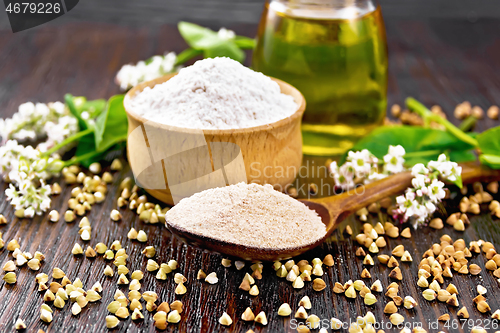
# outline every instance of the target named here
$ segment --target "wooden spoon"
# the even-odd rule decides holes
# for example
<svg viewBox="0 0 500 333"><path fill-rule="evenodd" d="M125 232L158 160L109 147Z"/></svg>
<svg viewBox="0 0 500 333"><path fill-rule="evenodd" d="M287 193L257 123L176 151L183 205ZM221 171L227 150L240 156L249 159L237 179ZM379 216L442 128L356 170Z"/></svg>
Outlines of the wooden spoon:
<svg viewBox="0 0 500 333"><path fill-rule="evenodd" d="M326 227L326 235L320 239L306 246L279 250L266 248L250 247L234 244L191 233L186 230L166 221L167 228L175 235L187 243L212 251L249 260L262 260L271 261L289 258L299 255L323 243L331 234L345 217L358 210L382 199L402 192L411 186L412 176L410 172L404 172L338 195L323 198L307 200L300 200L318 213ZM494 170L481 166L477 163L462 164L462 179L464 183L470 183L476 181L490 181L500 179L500 170Z"/></svg>

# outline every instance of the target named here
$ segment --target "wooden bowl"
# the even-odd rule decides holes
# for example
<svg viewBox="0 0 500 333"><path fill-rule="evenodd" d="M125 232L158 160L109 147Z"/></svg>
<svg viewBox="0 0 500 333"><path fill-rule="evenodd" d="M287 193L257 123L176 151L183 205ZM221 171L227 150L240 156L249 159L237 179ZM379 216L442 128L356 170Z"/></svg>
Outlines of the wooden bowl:
<svg viewBox="0 0 500 333"><path fill-rule="evenodd" d="M127 154L136 182L154 197L171 205L176 203L181 199L207 188L230 184L241 181L272 184L277 190L282 190L294 180L302 162L302 146L301 121L305 106L305 99L297 89L282 81L272 78L280 87L282 93L292 96L298 106L298 110L289 117L273 123L249 128L235 129L215 129L203 130L184 128L156 123L134 113L131 107L131 99L138 93L147 87L153 87L170 79L177 74L172 74L154 80L142 83L130 90L125 96L124 105L128 119ZM187 153L192 160L187 163L178 158ZM214 154L216 150L224 150L224 158ZM231 164L231 170L224 167ZM193 175L199 176L200 182Z"/></svg>

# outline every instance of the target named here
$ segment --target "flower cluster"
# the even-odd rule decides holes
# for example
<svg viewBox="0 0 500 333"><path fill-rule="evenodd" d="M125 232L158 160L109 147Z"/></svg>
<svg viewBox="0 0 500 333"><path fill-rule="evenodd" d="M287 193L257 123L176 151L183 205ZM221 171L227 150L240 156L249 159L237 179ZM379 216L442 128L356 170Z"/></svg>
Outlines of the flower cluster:
<svg viewBox="0 0 500 333"><path fill-rule="evenodd" d="M51 200L49 196L51 193L51 187L45 183L46 180L60 172L64 165L60 159L43 157L38 149L34 149L33 147L20 145L16 140L8 140L4 146L0 146L0 171L5 179L11 183L5 191L7 198L17 211L22 211L21 216L28 217L32 217L36 214L40 214L49 208Z"/></svg>
<svg viewBox="0 0 500 333"><path fill-rule="evenodd" d="M41 143L37 146L37 149L44 152L55 146L78 132L79 128L77 119L71 115L66 115L60 117L57 122L49 121L45 123L44 127L44 131L47 137L45 141ZM66 150L72 147L68 145L63 148ZM62 154L62 149L57 151Z"/></svg>
<svg viewBox="0 0 500 333"><path fill-rule="evenodd" d="M397 146L389 146L388 154L383 157L383 172L379 172L379 167L380 161L369 151L365 149L357 152L349 151L345 163L339 167L335 161L330 164L329 169L334 179L335 185L345 190L349 190L362 183L366 184L386 177L404 170L404 159L405 151L403 147L399 145Z"/></svg>
<svg viewBox="0 0 500 333"><path fill-rule="evenodd" d="M457 163L449 161L445 155L441 154L436 161L430 161L426 166L420 163L415 165L412 169L412 188L407 189L406 194L396 197L397 208L394 212L394 217L404 222L410 221L415 228L424 223L436 210L436 206L445 196L444 183L438 178L459 184L461 183L461 173L462 169Z"/></svg>
<svg viewBox="0 0 500 333"><path fill-rule="evenodd" d="M462 169L457 163L449 161L445 154L441 154L436 161L429 161L427 166L421 163L414 165L411 172L413 176L412 185L404 194L396 198L397 207L394 213L394 218L404 222L410 221L415 228L426 221L437 210L437 206L445 196L444 183L438 179L446 180L461 186L461 173ZM365 149L357 152L349 151L345 163L340 166L335 162L331 163L329 168L336 185L344 190L349 190L362 183L366 184L386 177L390 175L405 171L404 164L405 148L399 146L389 146L388 154L383 157L383 164L369 151ZM383 172L379 173L381 163Z"/></svg>
<svg viewBox="0 0 500 333"><path fill-rule="evenodd" d="M124 65L117 73L115 80L122 90L126 90L131 88L142 82L151 80L173 72L178 69L175 65L177 60L177 56L173 51L162 56L155 56L145 61L139 61L136 65L130 64Z"/></svg>
<svg viewBox="0 0 500 333"><path fill-rule="evenodd" d="M115 81L120 87L124 91L132 88L142 82L149 81L165 75L171 73L178 71L181 67L177 62L177 55L173 52L169 52L162 56L156 55L145 61L140 61L135 64L129 64L122 66L116 75ZM222 40L230 40L235 39L236 35L234 31L221 27L217 33L217 37Z"/></svg>
<svg viewBox="0 0 500 333"><path fill-rule="evenodd" d="M56 121L64 112L64 104L58 102L46 104L40 103L35 104L31 102L27 102L20 105L17 112L11 118L5 119L0 119L0 135L5 140L14 139L19 141L30 140L35 140L46 133L44 130L44 124L49 121Z"/></svg>
<svg viewBox="0 0 500 333"><path fill-rule="evenodd" d="M28 140L34 141L46 136L47 140L40 144L39 148L44 151L61 142L78 131L77 119L73 117L61 102L47 103L49 104L27 102L20 105L17 112L11 118L5 119L0 119L0 135L4 141L9 140L16 140L22 142Z"/></svg>
<svg viewBox="0 0 500 333"><path fill-rule="evenodd" d="M404 171L404 161L405 163L404 155L406 154L405 150L402 146L398 145L399 146L389 146L388 154L384 156L384 172L388 174L395 174Z"/></svg>

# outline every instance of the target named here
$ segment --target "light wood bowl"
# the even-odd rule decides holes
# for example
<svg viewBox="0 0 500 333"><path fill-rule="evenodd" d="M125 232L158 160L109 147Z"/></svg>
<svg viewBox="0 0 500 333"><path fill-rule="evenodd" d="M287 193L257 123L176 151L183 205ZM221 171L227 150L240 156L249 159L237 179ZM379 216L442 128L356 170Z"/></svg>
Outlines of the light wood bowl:
<svg viewBox="0 0 500 333"><path fill-rule="evenodd" d="M177 142L169 147L171 137L177 138L188 135L199 135L206 140L205 150L213 142L230 142L239 146L245 167L246 177L243 181L265 184L271 184L278 190L282 190L294 180L302 162L302 146L301 123L302 116L305 109L305 100L302 94L294 87L280 80L272 78L280 87L282 93L292 96L298 106L296 112L289 117L273 123L250 128L214 130L200 130L164 125L144 118L133 112L130 104L133 97L147 87L153 87L166 81L177 74L173 74L139 84L127 93L124 100L124 105L128 119L128 128L127 153L130 164L138 185L144 188L149 194L162 201L171 205L179 201L178 188L176 187L174 199L170 187L175 185L173 181L169 186L167 165L168 159L159 160L158 153L159 148L151 147L150 143L153 139L145 134L151 132L151 128L155 129L155 142L163 142L161 149L167 152L182 152L183 148L179 147L184 142ZM181 175L185 172L192 172L193 165L184 165L180 163L177 172ZM213 160L212 154L209 149L212 172L218 162Z"/></svg>

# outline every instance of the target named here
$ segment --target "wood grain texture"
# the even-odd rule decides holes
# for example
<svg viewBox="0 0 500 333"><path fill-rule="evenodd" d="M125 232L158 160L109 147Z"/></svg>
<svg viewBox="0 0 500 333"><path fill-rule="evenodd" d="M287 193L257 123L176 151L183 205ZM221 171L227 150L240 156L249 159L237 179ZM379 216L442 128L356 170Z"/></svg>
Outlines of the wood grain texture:
<svg viewBox="0 0 500 333"><path fill-rule="evenodd" d="M266 0L151 0L140 2L132 0L108 0L104 2L97 0L86 0L79 2L75 8L63 16L46 24L53 26L63 26L69 23L80 23L84 22L101 23L112 22L123 26L140 27L157 27L167 24L175 24L181 20L207 25L213 28L218 28L222 25L232 25L241 23L256 24ZM500 18L500 8L494 1L486 0L477 0L473 2L465 0L407 0L403 1L395 0L379 0L384 12L384 16L388 18L434 19L451 18L475 22L484 18ZM10 29L9 22L6 13L0 11L0 29Z"/></svg>
<svg viewBox="0 0 500 333"><path fill-rule="evenodd" d="M326 290L316 293L309 282L303 290L294 290L289 282L277 278L269 264L265 266L262 280L257 282L260 292L259 297L253 297L237 288L249 266L240 271L220 266L221 256L207 253L180 243L171 237L163 226L147 225L139 221L134 213L124 210L122 222L110 222L109 213L116 205L115 186L105 202L94 207L89 215L92 226L92 247L98 242L109 244L117 238L127 247L129 270L145 270L146 261L140 252L145 245L126 239L126 233L132 227L145 230L149 236L148 244L158 248L157 262L178 259L180 272L188 278L188 294L175 297L173 275L159 283L152 274L146 273L141 289L157 291L162 301L181 299L185 306L182 322L167 328L167 332L244 332L250 328L257 332L276 332L291 331L289 318L284 319L277 316L277 309L282 302L289 302L295 311L301 296L310 295L313 306L311 312L322 318L336 317L346 322L371 310L379 321L388 321L382 310L387 298L379 295L379 302L373 307L365 306L361 299L349 300L332 292L333 283L359 278L364 265L353 255L356 247L352 239L341 232L348 222L356 233L362 225L350 216L325 244L299 258L312 259L330 253L334 256L335 266L325 269ZM108 97L118 92L112 78L122 64L137 61L169 50L180 51L186 46L173 26L147 27L126 27L103 23L72 22L60 27L49 25L13 35L9 30L0 33L0 116L8 117L24 101L47 102L62 99L64 92L96 98ZM390 57L389 104L402 102L410 94L428 105L441 104L450 118L453 107L465 99L486 108L492 104L500 104L500 80L497 74L500 67L500 41L496 33L500 27L499 19L481 19L474 23L459 19L421 20L386 20ZM54 310L54 321L49 326L38 319L42 298L34 282L35 273L25 267L17 271L19 281L11 287L0 280L0 332L12 332L15 320L19 317L25 320L31 333L40 328L47 332L106 332L104 321L106 310L116 288L116 278L106 278L102 273L107 262L101 258L91 259L71 256L70 252L74 242L85 244L79 239L77 223L49 222L45 216L27 220L15 219L11 208L3 194L5 183L0 183L0 212L8 218L10 224L0 227L4 240L18 239L22 250L44 252L47 258L40 271L50 273L53 267L61 267L73 281L78 276L88 289L96 281L100 281L104 288L102 301L89 305L77 317L71 316L68 304L63 311ZM387 253L396 245L403 244L417 260L428 247L446 232L455 239L461 237L467 242L481 238L500 246L500 222L487 214L472 218L472 223L463 234L448 227L438 232L423 227L410 239L388 239L388 247L380 252ZM403 279L400 295L412 295L420 305L414 310L399 309L409 322L435 322L438 316L448 311L455 320L457 310L437 302L429 303L420 296L421 291L417 284L417 261L410 264L402 264ZM500 292L495 278L488 271L480 276L454 276L452 280L458 287L460 305L466 305L473 320L486 320L472 305L476 285L481 284L488 288L487 300L494 311L500 307ZM146 313L144 322L123 321L113 332L155 332L150 313ZM266 328L237 320L248 305L256 313L264 310L270 322ZM306 197L308 182L316 182L326 195L332 190L330 182L316 175L302 180L296 185ZM196 271L201 268L208 272L217 271L219 284L210 285L196 281ZM387 268L377 265L370 269L373 280L380 278L385 288L389 282ZM70 191L66 188L61 195L54 197L53 206L62 212L66 209ZM226 330L216 322L225 310L236 322ZM255 25L234 25L234 29L241 34L253 36ZM439 323L439 329L430 328L430 332L470 332L470 328L446 329ZM304 159L309 169L324 164L324 159ZM477 129L482 130L500 122L485 119L478 123ZM12 258L6 250L0 250L0 264ZM484 256L480 255L470 260L484 268ZM456 212L457 200L448 203L447 212ZM126 169L116 176L114 186L130 171ZM379 219L373 215L368 221L374 223Z"/></svg>

